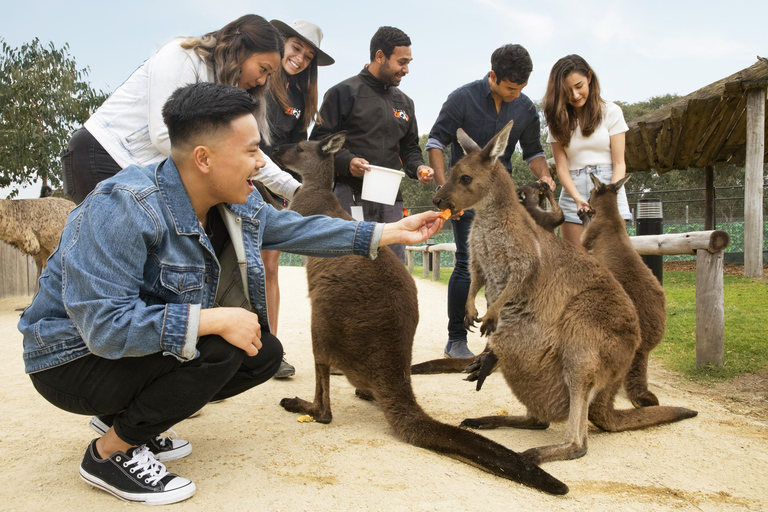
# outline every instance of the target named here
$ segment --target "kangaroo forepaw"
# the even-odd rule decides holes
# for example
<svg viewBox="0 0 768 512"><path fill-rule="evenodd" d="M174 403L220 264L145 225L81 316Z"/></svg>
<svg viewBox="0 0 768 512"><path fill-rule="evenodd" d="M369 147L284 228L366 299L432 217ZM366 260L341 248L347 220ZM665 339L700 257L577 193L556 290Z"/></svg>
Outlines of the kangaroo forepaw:
<svg viewBox="0 0 768 512"><path fill-rule="evenodd" d="M472 316L471 317L468 313L464 319L464 325L465 329L469 332L474 332L472 328L475 327L475 323L478 321L478 317L476 315Z"/></svg>
<svg viewBox="0 0 768 512"><path fill-rule="evenodd" d="M481 327L480 328L480 332L481 336L490 336L496 330L498 317L496 316L490 317L486 314L482 321Z"/></svg>

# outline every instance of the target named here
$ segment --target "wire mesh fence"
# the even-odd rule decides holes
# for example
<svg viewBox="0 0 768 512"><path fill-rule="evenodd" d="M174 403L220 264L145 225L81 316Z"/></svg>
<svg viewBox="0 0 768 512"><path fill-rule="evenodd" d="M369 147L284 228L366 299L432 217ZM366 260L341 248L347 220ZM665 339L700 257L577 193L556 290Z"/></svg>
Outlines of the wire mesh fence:
<svg viewBox="0 0 768 512"><path fill-rule="evenodd" d="M633 216L633 220L627 223L627 231L631 237L637 233L637 221L636 216L638 199L645 199L655 197L661 200L663 213L662 230L663 234L674 233L684 233L705 230L705 188L665 190L642 193L627 193L628 199ZM714 229L726 231L730 236L730 243L725 254L737 255L744 252L744 186L715 187L715 218ZM447 221L441 232L433 238L435 243L453 243L454 239L451 224ZM768 198L763 197L763 250L768 252ZM301 266L301 257L293 254L283 253L280 260L280 265L293 266ZM441 252L441 267L452 267L454 258L451 252ZM416 214L428 210L434 210L434 206L407 206L408 214ZM664 261L686 260L696 258L688 255L664 255ZM414 265L422 265L423 253L414 253Z"/></svg>

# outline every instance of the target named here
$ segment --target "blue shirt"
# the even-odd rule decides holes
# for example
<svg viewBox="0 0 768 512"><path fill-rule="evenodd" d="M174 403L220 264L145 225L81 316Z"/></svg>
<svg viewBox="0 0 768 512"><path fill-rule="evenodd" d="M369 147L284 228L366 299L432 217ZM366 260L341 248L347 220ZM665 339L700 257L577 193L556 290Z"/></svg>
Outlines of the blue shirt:
<svg viewBox="0 0 768 512"><path fill-rule="evenodd" d="M467 84L457 89L450 94L442 107L438 117L429 134L429 138L426 148L437 148L443 151L447 145L451 145L450 165L453 166L465 153L458 143L456 133L461 127L480 147L484 147L510 120L514 120L507 147L501 161L511 173L511 157L515 150L517 143L520 142L523 157L528 163L535 158L545 156L540 139L540 120L534 104L527 96L521 93L514 101L502 103L498 113L488 82L488 73L484 78Z"/></svg>
<svg viewBox="0 0 768 512"><path fill-rule="evenodd" d="M69 216L58 246L40 277L39 290L32 303L23 313L18 326L23 336L26 373L41 371L90 354L109 359L141 356L161 352L184 361L197 357L196 343L201 309L214 307L219 283L224 277L213 247L196 215L174 162L169 159L145 167L131 166L101 183ZM264 267L261 257L261 248L293 252L310 256L334 256L352 254L375 256L377 224L317 216L303 217L295 212L275 209L265 203L257 193L252 193L245 204L223 205L217 209L226 225L223 233L214 231L212 237L229 236L242 255L237 261L242 277L240 281L251 307L263 325L268 325L264 285Z"/></svg>

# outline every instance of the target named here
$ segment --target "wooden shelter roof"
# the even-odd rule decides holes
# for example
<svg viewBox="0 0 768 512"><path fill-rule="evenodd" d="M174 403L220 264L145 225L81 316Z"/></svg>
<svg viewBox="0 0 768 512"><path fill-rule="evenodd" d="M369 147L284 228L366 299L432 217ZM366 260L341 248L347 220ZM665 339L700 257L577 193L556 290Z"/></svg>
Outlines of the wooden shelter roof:
<svg viewBox="0 0 768 512"><path fill-rule="evenodd" d="M708 166L729 164L743 166L746 158L746 121L747 89L768 86L768 59L758 56L758 62L746 69L711 84L628 123L629 129L626 135L626 150L625 157L628 171L649 171L654 169L661 174L674 169L699 168ZM766 147L768 151L768 129L766 131ZM765 123L768 128L768 115Z"/></svg>

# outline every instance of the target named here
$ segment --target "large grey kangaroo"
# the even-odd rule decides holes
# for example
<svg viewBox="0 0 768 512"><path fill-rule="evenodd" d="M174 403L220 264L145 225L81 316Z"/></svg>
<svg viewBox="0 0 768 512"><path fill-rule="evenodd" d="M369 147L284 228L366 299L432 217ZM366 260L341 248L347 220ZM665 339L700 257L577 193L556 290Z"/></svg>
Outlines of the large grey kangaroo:
<svg viewBox="0 0 768 512"><path fill-rule="evenodd" d="M544 183L535 182L517 188L517 194L520 202L538 225L544 229L554 234L554 230L566 220L559 205L554 198L553 191ZM482 363L491 349L487 344L483 353L476 357L470 358L445 358L435 359L412 365L411 370L412 374L429 374L465 372L469 374L465 380L470 381L478 380L477 390L480 390L484 376L481 371ZM550 206L550 211L544 210L547 201ZM494 358L488 361L493 367Z"/></svg>
<svg viewBox="0 0 768 512"><path fill-rule="evenodd" d="M693 417L697 412L683 408L654 406L640 409L616 410L613 401L623 383L640 342L639 324L634 305L610 271L575 246L540 229L517 200L514 183L497 158L505 152L511 122L483 148L479 147L460 129L457 138L467 154L452 169L448 182L436 194L433 200L436 207L454 212L475 207L476 214L469 237L471 284L466 310L466 325L481 321L480 333L490 335L489 344L499 360L502 373L514 393L527 409L525 416L492 416L465 420L461 426L476 428L493 428L504 426L523 428L546 428L551 421L568 421L565 438L561 444L532 448L523 453L537 463L582 457L586 452L588 419L604 430L619 431L643 428ZM484 284L490 305L482 319L478 319L474 296Z"/></svg>
<svg viewBox="0 0 768 512"><path fill-rule="evenodd" d="M477 466L493 474L554 494L566 494L568 487L519 454L472 432L438 422L427 415L417 403L412 389L410 371L413 339L418 321L417 289L406 268L389 248L383 247L375 259L356 256L329 258L309 258L307 269L308 287L312 311L311 326L316 378L315 397L313 403L297 398L285 398L280 403L287 411L311 415L317 422L328 423L332 420L330 401L330 366L338 367L353 385L375 399L395 433L406 442L450 456ZM291 203L291 209L305 216L319 214L353 220L342 208L332 192L333 170L333 154L341 148L345 140L345 132L320 140L277 147L272 156L278 163L302 174L303 184Z"/></svg>
<svg viewBox="0 0 768 512"><path fill-rule="evenodd" d="M594 176L590 175L594 185L589 200L590 207L594 213L594 220L588 223L581 239L583 245L590 250L596 259L610 270L634 303L640 323L641 342L635 354L624 384L628 396L635 407L645 407L659 404L657 397L648 389L647 374L647 366L649 354L660 342L664 336L666 321L665 294L659 282L634 248L626 231L624 220L620 216L617 201L617 193L630 177L629 175L614 184L606 185Z"/></svg>

